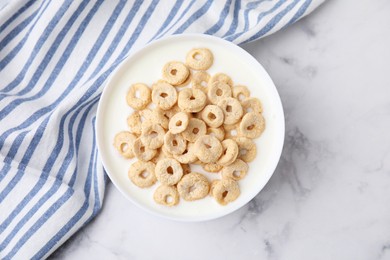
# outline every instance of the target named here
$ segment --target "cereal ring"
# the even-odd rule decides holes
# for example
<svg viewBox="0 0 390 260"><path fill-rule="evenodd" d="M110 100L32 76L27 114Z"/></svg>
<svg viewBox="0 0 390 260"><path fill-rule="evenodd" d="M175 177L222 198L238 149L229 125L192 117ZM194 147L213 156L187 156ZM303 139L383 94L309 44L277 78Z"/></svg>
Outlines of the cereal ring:
<svg viewBox="0 0 390 260"><path fill-rule="evenodd" d="M231 78L227 75L223 73L217 73L211 77L209 81L209 85L211 85L215 82L221 82L225 83L231 87L233 86L233 82Z"/></svg>
<svg viewBox="0 0 390 260"><path fill-rule="evenodd" d="M179 202L179 195L177 190L174 186L164 185L160 185L155 191L153 197L156 203L166 206L170 206L169 207L177 205Z"/></svg>
<svg viewBox="0 0 390 260"><path fill-rule="evenodd" d="M114 145L115 147L122 156L129 159L134 157L133 147L134 141L137 139L134 135L127 131L123 131L115 135L114 140Z"/></svg>
<svg viewBox="0 0 390 260"><path fill-rule="evenodd" d="M140 160L144 161L148 161L150 160L156 155L157 151L156 149L150 149L145 146L142 142L140 138L137 138L134 142L133 147L134 155Z"/></svg>
<svg viewBox="0 0 390 260"><path fill-rule="evenodd" d="M206 70L210 68L213 63L213 56L212 52L208 49L204 48L195 48L197 49L193 49L187 54L186 59L186 64L191 68L195 70Z"/></svg>
<svg viewBox="0 0 390 260"><path fill-rule="evenodd" d="M150 98L151 93L150 88L144 84L140 83L136 83L131 86L129 90L126 98L127 104L131 107L136 110L139 110L144 108L150 103L151 99L151 96Z"/></svg>
<svg viewBox="0 0 390 260"><path fill-rule="evenodd" d="M215 128L217 128L223 124L224 120L224 113L221 108L215 105L207 105L202 111L201 115L204 122L209 126Z"/></svg>
<svg viewBox="0 0 390 260"><path fill-rule="evenodd" d="M224 167L221 174L223 178L229 178L237 181L243 179L246 175L248 171L249 167L247 163L239 159L236 160L236 161L228 166Z"/></svg>
<svg viewBox="0 0 390 260"><path fill-rule="evenodd" d="M223 166L216 163L206 163L208 164L203 164L202 167L205 171L215 173L219 172L223 167Z"/></svg>
<svg viewBox="0 0 390 260"><path fill-rule="evenodd" d="M250 93L249 89L245 86L241 85L236 85L238 86L233 87L233 97L240 101L246 100L245 99L250 97Z"/></svg>
<svg viewBox="0 0 390 260"><path fill-rule="evenodd" d="M243 110L241 105L239 101L237 99L228 97L230 98L221 99L218 103L218 106L221 108L224 114L224 124L227 125L231 125L237 123L241 118L243 114Z"/></svg>
<svg viewBox="0 0 390 260"><path fill-rule="evenodd" d="M255 158L257 153L256 145L251 139L244 137L239 137L235 139L235 140L238 145L239 152L238 157L238 159L240 159L248 163L248 162L252 162Z"/></svg>
<svg viewBox="0 0 390 260"><path fill-rule="evenodd" d="M179 85L184 82L185 82L189 75L189 70L186 66L186 65L181 62L176 61L172 61L165 64L162 71L163 76L162 74L163 79L167 81L169 84L174 85Z"/></svg>
<svg viewBox="0 0 390 260"><path fill-rule="evenodd" d="M218 127L220 128L209 128L208 127L207 132L206 134L208 135L215 136L219 141L223 141L225 136L225 131L223 127Z"/></svg>
<svg viewBox="0 0 390 260"><path fill-rule="evenodd" d="M251 112L246 114L245 114L240 124L239 129L239 134L245 137L250 138L256 138L260 136L263 132L265 128L265 120L261 113Z"/></svg>
<svg viewBox="0 0 390 260"><path fill-rule="evenodd" d="M240 190L237 182L231 179L224 179L216 181L213 185L212 190L212 194L215 199L218 203L222 205L226 205L231 202L237 199L240 194Z"/></svg>
<svg viewBox="0 0 390 260"><path fill-rule="evenodd" d="M225 138L229 139L236 138L239 136L239 123L232 125L224 125L225 134Z"/></svg>
<svg viewBox="0 0 390 260"><path fill-rule="evenodd" d="M164 138L165 132L163 128L158 124L154 124L154 123L148 121L143 124L142 127L141 141L145 146L146 147L150 149L156 149L162 146L164 142Z"/></svg>
<svg viewBox="0 0 390 260"><path fill-rule="evenodd" d="M210 85L209 86L208 93L208 97L211 103L215 105L218 104L219 101L232 95L230 86L223 82L221 82L217 81Z"/></svg>
<svg viewBox="0 0 390 260"><path fill-rule="evenodd" d="M177 186L178 191L180 195L184 200L191 201L201 199L205 197L209 192L209 183L206 177L201 174L193 172L192 172L188 174L183 176L183 177L180 181Z"/></svg>
<svg viewBox="0 0 390 260"><path fill-rule="evenodd" d="M192 88L201 90L202 91L206 94L207 94L207 89L208 91L207 85L210 78L210 76L207 72L203 71L198 71L200 72L197 72L193 75L191 83L192 83Z"/></svg>
<svg viewBox="0 0 390 260"><path fill-rule="evenodd" d="M173 185L179 182L183 175L183 170L180 163L178 162L174 159L166 158L168 159L163 159L159 161L156 165L155 170L155 174L158 180L163 184L169 185Z"/></svg>
<svg viewBox="0 0 390 260"><path fill-rule="evenodd" d="M255 98L251 97L253 98L248 98L242 101L242 105L244 112L248 113L251 112L262 113L263 110L262 105L259 99Z"/></svg>
<svg viewBox="0 0 390 260"><path fill-rule="evenodd" d="M217 162L217 164L224 166L227 166L233 163L236 159L238 155L239 151L238 145L237 144L234 140L230 139L226 139L220 144L222 144L223 150L222 155Z"/></svg>
<svg viewBox="0 0 390 260"><path fill-rule="evenodd" d="M207 163L216 162L221 155L222 153L222 146L220 142L216 137L207 135L203 135L196 140L194 150L195 148L195 154L199 159L201 161L205 163Z"/></svg>
<svg viewBox="0 0 390 260"><path fill-rule="evenodd" d="M152 95L152 99L153 103L163 110L167 110L173 107L177 100L177 92L175 88L171 85L167 83L158 83L153 86Z"/></svg>
<svg viewBox="0 0 390 260"><path fill-rule="evenodd" d="M165 134L164 139L164 146L167 150L167 151L173 155L177 155L182 154L185 150L187 145L187 141L183 138L181 134L173 134L169 131Z"/></svg>
<svg viewBox="0 0 390 260"><path fill-rule="evenodd" d="M127 120L127 124L129 127L129 132L133 133L134 134L139 136L141 133L141 125L142 121L141 120L141 116L139 112L140 111L135 111L129 116L128 116Z"/></svg>
<svg viewBox="0 0 390 260"><path fill-rule="evenodd" d="M181 164L183 171L183 175L187 174L191 172L191 168L189 164Z"/></svg>
<svg viewBox="0 0 390 260"><path fill-rule="evenodd" d="M155 169L155 164L151 162L148 162L138 161L134 163L133 163L130 168L128 172L128 176L131 181L137 186L143 188L149 187L153 185L157 180L154 173Z"/></svg>
<svg viewBox="0 0 390 260"><path fill-rule="evenodd" d="M178 105L182 111L187 112L193 113L194 112L198 112L202 110L206 104L206 100L207 98L205 94L200 90L196 89L186 88L179 92L178 99Z"/></svg>
<svg viewBox="0 0 390 260"><path fill-rule="evenodd" d="M206 129L206 124L201 120L195 118L191 118L189 121L189 123L185 131L182 132L183 138L190 142L194 142L201 136L205 135L207 130Z"/></svg>
<svg viewBox="0 0 390 260"><path fill-rule="evenodd" d="M189 123L189 119L188 114L183 112L179 112L173 116L169 122L169 131L173 134L177 134L183 132L187 127Z"/></svg>
<svg viewBox="0 0 390 260"><path fill-rule="evenodd" d="M187 147L186 148L182 154L178 155L173 155L174 158L178 161L183 164L193 163L198 159L194 153L194 147L193 143L188 143Z"/></svg>

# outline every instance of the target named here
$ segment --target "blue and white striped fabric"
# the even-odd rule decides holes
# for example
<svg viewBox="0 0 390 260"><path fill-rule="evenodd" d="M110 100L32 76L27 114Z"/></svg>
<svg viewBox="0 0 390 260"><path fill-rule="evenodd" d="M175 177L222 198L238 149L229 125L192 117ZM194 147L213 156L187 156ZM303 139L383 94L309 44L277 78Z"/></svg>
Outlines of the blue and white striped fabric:
<svg viewBox="0 0 390 260"><path fill-rule="evenodd" d="M160 1L156 0L110 1L90 0L68 1L30 0L22 1L16 0L0 5L0 90L0 259L44 259L98 213L102 205L107 178L99 161L95 139L95 112L105 80L120 62L135 49L140 48L149 42L167 35L194 32L216 35L239 44L259 39L293 23L316 8L324 0L300 0L220 1L190 0Z"/></svg>

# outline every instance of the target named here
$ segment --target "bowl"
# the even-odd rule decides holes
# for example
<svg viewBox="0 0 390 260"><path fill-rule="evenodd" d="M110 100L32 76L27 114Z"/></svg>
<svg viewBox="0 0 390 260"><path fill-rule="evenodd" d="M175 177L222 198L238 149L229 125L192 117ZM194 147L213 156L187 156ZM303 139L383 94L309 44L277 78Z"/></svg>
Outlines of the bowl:
<svg viewBox="0 0 390 260"><path fill-rule="evenodd" d="M98 105L96 125L98 150L104 167L111 180L118 190L130 201L145 210L159 216L178 221L201 221L213 219L229 214L245 205L261 191L272 175L279 161L283 145L285 128L282 104L276 88L270 77L260 63L244 50L235 44L213 36L198 34L183 34L171 36L154 41L127 57L116 69L111 75L107 82ZM226 73L233 79L234 83L247 86L251 92L251 96L259 98L263 106L263 115L266 121L266 128L261 136L254 140L257 147L257 155L255 160L249 164L249 170L246 177L238 182L242 193L236 200L224 206L220 205L210 196L200 200L188 202L181 199L179 205L172 207L168 207L155 203L153 199L153 193L158 184L146 189L142 189L134 185L128 178L127 172L130 166L137 159L123 159L113 146L113 140L116 133L128 129L126 120L133 110L126 104L126 94L131 84L141 82L150 86L159 79L161 79L161 70L165 63L172 60L185 61L186 53L193 48L199 47L208 48L214 53L214 63L208 71L210 75L220 72ZM217 178L219 174L205 173L199 166L191 170L203 173L211 180Z"/></svg>

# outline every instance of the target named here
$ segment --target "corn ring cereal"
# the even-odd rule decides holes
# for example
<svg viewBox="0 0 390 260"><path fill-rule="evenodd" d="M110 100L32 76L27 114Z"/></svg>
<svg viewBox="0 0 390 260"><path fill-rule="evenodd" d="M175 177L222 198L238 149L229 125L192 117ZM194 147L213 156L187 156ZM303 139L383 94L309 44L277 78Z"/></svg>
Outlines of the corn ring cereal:
<svg viewBox="0 0 390 260"><path fill-rule="evenodd" d="M218 159L217 164L224 166L227 166L233 163L236 159L239 153L239 149L237 144L234 140L230 139L226 139L221 143L223 149L222 156Z"/></svg>
<svg viewBox="0 0 390 260"><path fill-rule="evenodd" d="M256 138L260 136L263 132L265 128L265 122L264 117L260 114L255 112L252 112L245 114L241 122L239 127L239 131L240 135L241 135L248 138Z"/></svg>
<svg viewBox="0 0 390 260"><path fill-rule="evenodd" d="M134 154L139 160L144 161L149 161L156 155L157 151L156 149L150 149L145 146L142 142L140 138L137 138L134 142L133 146L133 150Z"/></svg>
<svg viewBox="0 0 390 260"><path fill-rule="evenodd" d="M131 86L128 92L126 100L127 100L127 104L131 107L136 110L139 110L144 108L150 103L151 99L150 94L151 96L151 92L149 88L149 87L142 83L138 83L131 85Z"/></svg>
<svg viewBox="0 0 390 260"><path fill-rule="evenodd" d="M217 128L223 124L224 122L224 113L220 107L215 105L207 105L202 111L201 113L203 121L209 126L213 128Z"/></svg>
<svg viewBox="0 0 390 260"><path fill-rule="evenodd" d="M236 160L236 161L228 166L224 167L222 170L222 177L225 178L229 178L237 181L243 179L246 175L249 168L247 163L239 159Z"/></svg>
<svg viewBox="0 0 390 260"><path fill-rule="evenodd" d="M254 160L256 156L257 152L256 144L250 139L245 137L239 137L235 139L235 140L238 145L239 150L238 159L240 159L248 163Z"/></svg>
<svg viewBox="0 0 390 260"><path fill-rule="evenodd" d="M222 146L220 142L216 137L207 135L203 135L196 140L194 150L195 148L195 154L199 159L201 161L205 163L207 163L216 162L221 155L222 153Z"/></svg>
<svg viewBox="0 0 390 260"><path fill-rule="evenodd" d="M250 93L249 89L246 86L240 85L236 86L234 86L232 90L233 92L233 97L240 101L246 100L245 99L250 97Z"/></svg>
<svg viewBox="0 0 390 260"><path fill-rule="evenodd" d="M181 134L174 134L169 131L165 134L164 139L164 146L167 150L167 151L173 155L177 155L182 154L185 150L187 145L187 141L183 138Z"/></svg>
<svg viewBox="0 0 390 260"><path fill-rule="evenodd" d="M222 205L226 205L231 202L237 199L240 194L240 190L237 182L231 179L223 179L217 181L213 184L212 191L212 195L218 203Z"/></svg>
<svg viewBox="0 0 390 260"><path fill-rule="evenodd" d="M171 207L177 205L179 202L179 195L177 190L174 186L166 185L163 184L156 189L154 193L153 198L155 202L162 205Z"/></svg>
<svg viewBox="0 0 390 260"><path fill-rule="evenodd" d="M173 107L175 104L177 100L177 92L175 88L171 85L167 83L158 83L154 85L152 92L152 102L157 105L157 106L163 110L167 110Z"/></svg>
<svg viewBox="0 0 390 260"><path fill-rule="evenodd" d="M155 164L151 162L148 162L138 161L134 163L133 163L130 168L128 172L128 176L131 181L136 185L139 187L144 188L152 186L157 180L154 173L155 169Z"/></svg>
<svg viewBox="0 0 390 260"><path fill-rule="evenodd" d="M182 136L185 137L183 138L190 142L194 142L201 136L205 135L207 130L206 128L206 124L201 120L195 118L191 118L189 121L189 123L185 131L182 132Z"/></svg>
<svg viewBox="0 0 390 260"><path fill-rule="evenodd" d="M241 118L243 114L243 110L241 105L239 101L234 98L228 97L223 99L218 102L218 105L222 110L224 114L224 124L227 125L231 125L237 123Z"/></svg>
<svg viewBox="0 0 390 260"><path fill-rule="evenodd" d="M134 157L133 147L134 141L137 139L134 135L127 131L123 131L115 135L114 140L114 145L115 147L122 156L129 159Z"/></svg>
<svg viewBox="0 0 390 260"><path fill-rule="evenodd" d="M213 62L213 56L212 52L208 49L204 48L195 48L197 49L193 49L187 54L186 61L187 65L191 68L195 70L206 70L212 66Z"/></svg>
<svg viewBox="0 0 390 260"><path fill-rule="evenodd" d="M190 112L188 113L198 112L202 110L205 106L207 97L206 96L201 90L189 88L187 88L180 91L178 97L178 105L180 109L184 112Z"/></svg>
<svg viewBox="0 0 390 260"><path fill-rule="evenodd" d="M156 165L155 170L155 174L158 180L163 184L170 185L174 185L179 182L183 175L183 170L181 164L174 159L172 159L166 158L168 159L163 159L159 161Z"/></svg>
<svg viewBox="0 0 390 260"><path fill-rule="evenodd" d="M189 118L188 114L183 112L179 112L173 116L169 122L169 131L174 134L177 134L183 132L187 127L189 123Z"/></svg>
<svg viewBox="0 0 390 260"><path fill-rule="evenodd" d="M262 113L263 109L262 110L262 105L259 99L251 97L248 98L242 101L242 106L245 113L254 112L258 113Z"/></svg>
<svg viewBox="0 0 390 260"><path fill-rule="evenodd" d="M207 94L208 98L212 104L217 105L219 101L232 95L231 88L229 85L223 82L215 81L217 82L215 82L209 86L208 92Z"/></svg>
<svg viewBox="0 0 390 260"><path fill-rule="evenodd" d="M156 149L162 146L163 145L165 132L161 125L152 123L153 122L146 122L146 124L143 124L141 138L142 143L148 148L151 149Z"/></svg>
<svg viewBox="0 0 390 260"><path fill-rule="evenodd" d="M185 200L190 201L201 199L205 197L209 192L209 183L206 177L198 173L192 172L191 173L184 175L182 179L180 181L177 186L177 189L181 198Z"/></svg>
<svg viewBox="0 0 390 260"><path fill-rule="evenodd" d="M172 61L165 64L162 71L163 77L163 79L169 83L170 84L175 86L180 84L186 81L186 80L189 76L190 73L186 65L181 62L176 61Z"/></svg>

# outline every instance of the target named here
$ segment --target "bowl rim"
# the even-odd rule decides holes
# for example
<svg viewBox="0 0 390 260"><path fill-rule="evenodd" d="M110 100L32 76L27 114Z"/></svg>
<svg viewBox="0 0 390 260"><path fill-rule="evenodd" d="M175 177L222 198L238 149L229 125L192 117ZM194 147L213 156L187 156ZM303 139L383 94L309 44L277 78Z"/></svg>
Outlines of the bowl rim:
<svg viewBox="0 0 390 260"><path fill-rule="evenodd" d="M234 212L246 205L258 194L262 191L274 173L279 162L283 150L285 135L285 120L283 106L277 89L271 77L261 64L250 54L244 49L233 43L218 37L210 35L194 33L187 33L185 34L177 34L163 37L148 43L142 47L135 50L125 57L111 73L105 82L97 107L95 127L96 131L96 140L99 157L105 171L114 185L125 198L130 201L139 208L155 216L161 217L170 220L185 222L197 222L215 219L225 216ZM243 56L243 60L250 63L263 71L268 78L268 84L276 103L273 107L279 110L278 113L280 115L278 131L279 135L276 139L276 143L277 149L273 157L273 160L269 169L269 173L264 177L264 181L250 193L244 201L229 210L203 216L186 218L174 216L169 216L156 210L151 209L134 199L114 181L114 178L108 170L108 164L104 156L104 147L102 135L103 134L102 119L102 112L107 94L110 90L110 86L117 73L132 59L148 49L167 41L182 39L184 38L194 38L208 41L211 40L236 50L238 54Z"/></svg>

